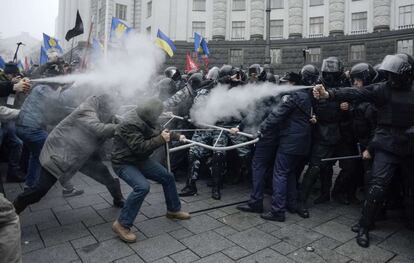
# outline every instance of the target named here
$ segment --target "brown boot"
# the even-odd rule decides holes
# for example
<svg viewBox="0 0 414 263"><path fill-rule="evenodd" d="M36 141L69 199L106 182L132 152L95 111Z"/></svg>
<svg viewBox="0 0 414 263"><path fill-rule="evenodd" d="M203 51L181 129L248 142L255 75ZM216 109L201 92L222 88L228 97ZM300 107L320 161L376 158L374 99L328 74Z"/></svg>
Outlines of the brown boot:
<svg viewBox="0 0 414 263"><path fill-rule="evenodd" d="M176 212L170 212L168 211L166 215L167 218L171 219L186 220L191 218L191 215L187 212L180 211Z"/></svg>
<svg viewBox="0 0 414 263"><path fill-rule="evenodd" d="M130 231L131 230L124 227L116 220L113 224L112 226L112 230L119 236L119 238L125 242L129 243L133 243L136 242L136 235Z"/></svg>

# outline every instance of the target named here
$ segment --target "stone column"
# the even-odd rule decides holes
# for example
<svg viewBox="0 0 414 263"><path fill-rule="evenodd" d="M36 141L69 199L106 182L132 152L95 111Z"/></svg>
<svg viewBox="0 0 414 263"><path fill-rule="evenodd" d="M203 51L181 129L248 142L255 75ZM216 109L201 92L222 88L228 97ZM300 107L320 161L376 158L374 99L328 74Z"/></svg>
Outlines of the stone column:
<svg viewBox="0 0 414 263"><path fill-rule="evenodd" d="M302 37L303 27L303 0L289 0L289 21L288 19L289 25L289 38L300 38Z"/></svg>
<svg viewBox="0 0 414 263"><path fill-rule="evenodd" d="M344 35L345 7L345 0L330 0L329 3L329 35L334 36L340 35Z"/></svg>
<svg viewBox="0 0 414 263"><path fill-rule="evenodd" d="M214 0L213 5L213 40L224 40L226 35L226 27L227 19L226 21L227 13L227 1L225 0Z"/></svg>
<svg viewBox="0 0 414 263"><path fill-rule="evenodd" d="M265 4L263 0L251 0L250 23L250 39L263 39L264 29Z"/></svg>
<svg viewBox="0 0 414 263"><path fill-rule="evenodd" d="M374 32L389 31L390 29L390 20L391 4L391 0L373 0L374 12L373 18Z"/></svg>

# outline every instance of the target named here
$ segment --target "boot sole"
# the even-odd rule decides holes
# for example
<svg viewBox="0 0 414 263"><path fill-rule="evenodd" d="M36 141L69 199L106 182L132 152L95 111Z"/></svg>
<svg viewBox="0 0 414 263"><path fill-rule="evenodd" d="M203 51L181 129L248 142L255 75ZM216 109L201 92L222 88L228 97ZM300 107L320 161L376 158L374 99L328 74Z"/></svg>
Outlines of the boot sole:
<svg viewBox="0 0 414 263"><path fill-rule="evenodd" d="M135 240L130 240L123 238L117 230L112 227L113 232L123 241L127 243L134 243L136 242L136 238Z"/></svg>
<svg viewBox="0 0 414 263"><path fill-rule="evenodd" d="M188 220L192 217L191 216L184 218L173 216L175 215L166 214L166 217L169 219L184 220Z"/></svg>

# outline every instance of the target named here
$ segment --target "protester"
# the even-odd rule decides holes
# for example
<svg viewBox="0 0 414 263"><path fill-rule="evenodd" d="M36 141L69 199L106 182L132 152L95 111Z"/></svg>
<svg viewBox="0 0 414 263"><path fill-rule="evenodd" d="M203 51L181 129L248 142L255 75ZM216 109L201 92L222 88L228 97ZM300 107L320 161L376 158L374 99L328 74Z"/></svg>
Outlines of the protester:
<svg viewBox="0 0 414 263"><path fill-rule="evenodd" d="M106 186L114 200L113 202L115 207L122 207L124 203L118 179L113 178L104 164L93 156L100 148L105 140L113 136L116 125L112 123L115 106L114 100L109 96L104 94L99 96L91 96L68 116L56 126L47 138L40 154L41 171L39 181L34 188L28 188L15 199L14 204L18 215L29 205L37 202L47 193L57 180L62 181L66 181L75 175L76 171L81 171L86 175Z"/></svg>
<svg viewBox="0 0 414 263"><path fill-rule="evenodd" d="M130 111L123 121L117 128L115 133L112 157L112 163L114 170L121 179L131 186L133 190L128 197L119 217L113 224L112 229L125 242L136 242L136 235L132 233L131 228L143 202L150 189L150 185L147 179L153 180L162 184L166 201L167 211L166 216L169 218L183 220L191 218L189 213L181 211L181 204L178 196L174 178L161 164L149 158L153 151L169 142L171 140L177 140L184 141L185 137L165 130L161 131L158 123L158 119L163 110L163 105L161 101L157 99L150 99L137 107L137 109Z"/></svg>
<svg viewBox="0 0 414 263"><path fill-rule="evenodd" d="M22 263L21 242L21 232L20 221L14 210L13 206L0 192L0 256L0 263Z"/></svg>

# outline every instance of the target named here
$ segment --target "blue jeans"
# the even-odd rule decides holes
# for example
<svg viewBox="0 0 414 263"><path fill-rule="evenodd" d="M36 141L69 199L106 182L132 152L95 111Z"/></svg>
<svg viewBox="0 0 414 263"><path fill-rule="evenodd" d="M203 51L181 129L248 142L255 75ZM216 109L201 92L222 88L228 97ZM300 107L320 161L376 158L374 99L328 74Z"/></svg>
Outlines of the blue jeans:
<svg viewBox="0 0 414 263"><path fill-rule="evenodd" d="M166 201L167 210L171 212L178 212L181 208L181 204L178 195L173 175L166 170L162 165L157 162L150 159L138 162L136 165L113 165L113 168L117 175L134 189L129 195L121 212L118 221L121 225L127 228L132 227L134 221L146 196L150 189L150 184L147 180L147 178L162 184Z"/></svg>
<svg viewBox="0 0 414 263"><path fill-rule="evenodd" d="M29 187L35 187L37 183L40 173L41 167L39 159L40 153L46 140L48 133L40 128L38 129L28 127L20 126L16 127L17 134L21 140L22 140L29 150L30 154L29 160L28 171L25 184Z"/></svg>
<svg viewBox="0 0 414 263"><path fill-rule="evenodd" d="M304 163L304 156L293 155L289 154L282 153L278 151L276 157L273 172L273 181L272 208L272 212L277 212L284 213L286 210L286 206L293 208L297 208L297 181L300 174L303 169Z"/></svg>

